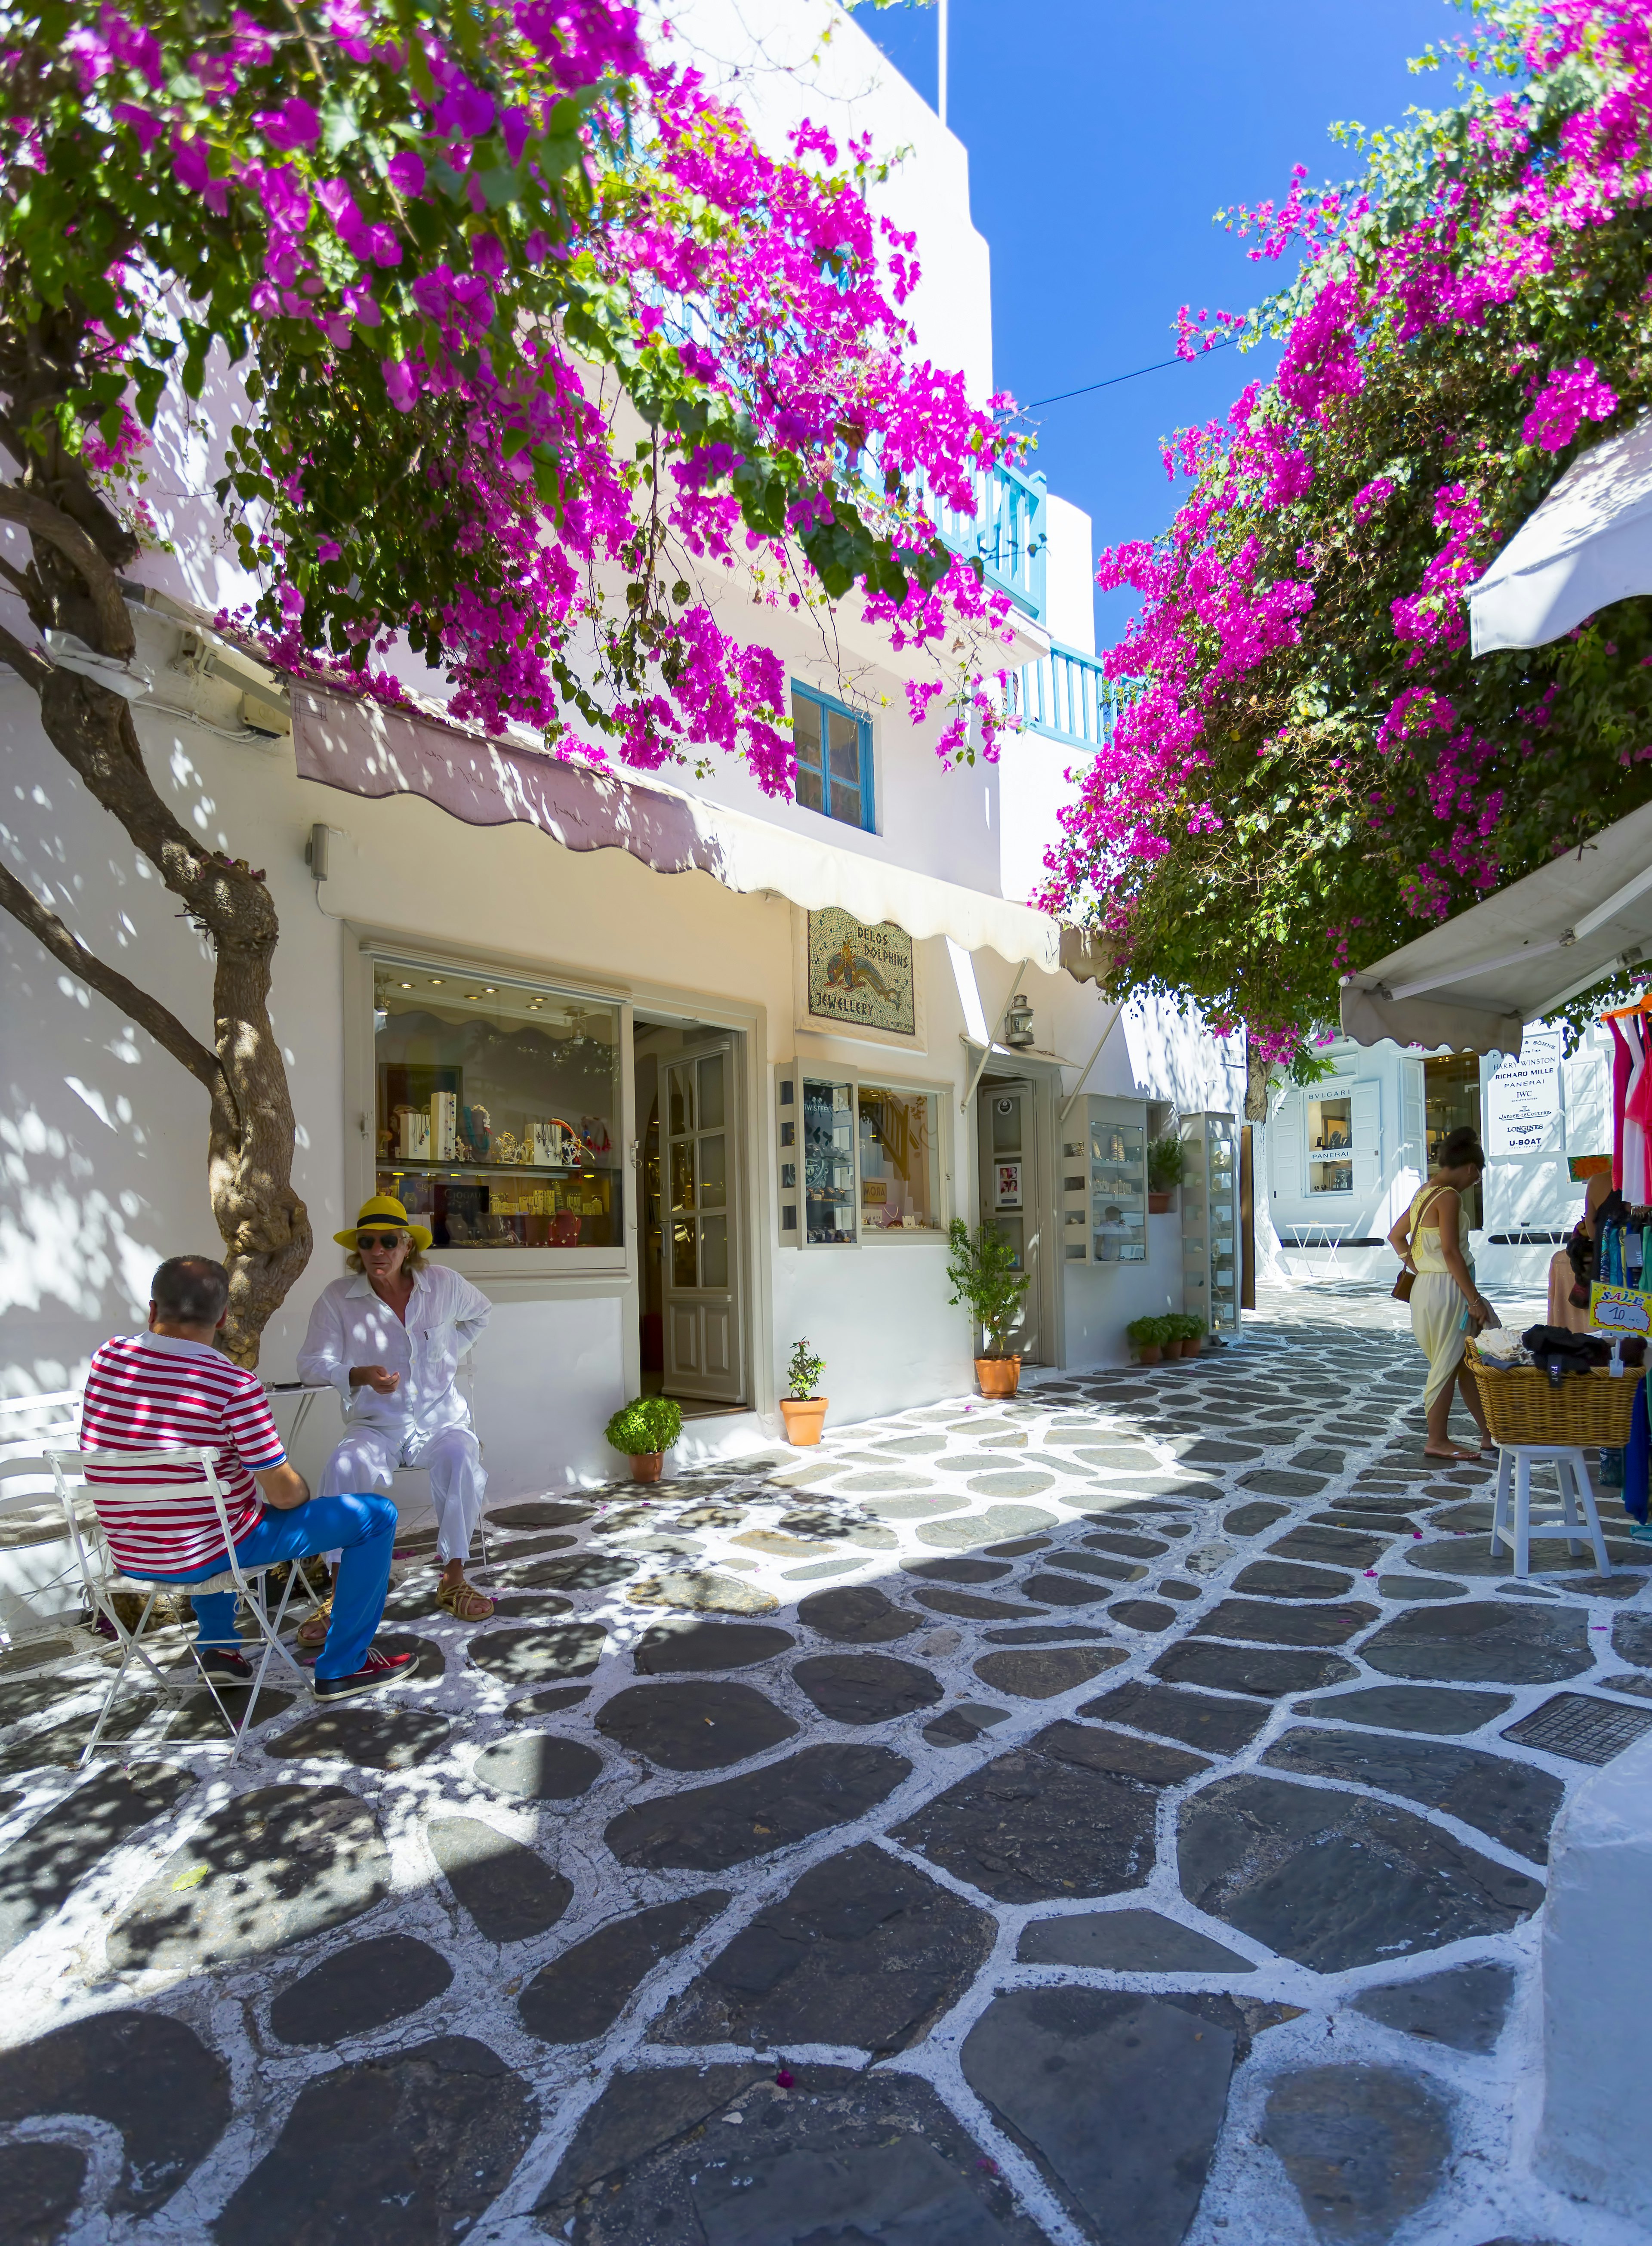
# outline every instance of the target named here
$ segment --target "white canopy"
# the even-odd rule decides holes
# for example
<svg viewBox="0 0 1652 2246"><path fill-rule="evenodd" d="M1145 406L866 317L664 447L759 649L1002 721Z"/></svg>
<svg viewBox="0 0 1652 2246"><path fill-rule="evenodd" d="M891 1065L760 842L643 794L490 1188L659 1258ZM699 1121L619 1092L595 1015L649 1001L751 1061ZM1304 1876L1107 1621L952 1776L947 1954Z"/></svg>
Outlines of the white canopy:
<svg viewBox="0 0 1652 2246"><path fill-rule="evenodd" d="M1025 962L1052 974L1063 965L1061 925L1044 913L760 818L703 800L657 781L633 779L443 725L430 718L294 682L290 687L294 741L298 775L367 798L415 793L471 826L531 823L570 850L619 848L661 873L704 872L734 892L772 891L808 909L839 906L868 926L892 922L914 938L947 936L968 951L990 948L1009 963ZM1095 972L1075 956L1074 973Z"/></svg>
<svg viewBox="0 0 1652 2246"><path fill-rule="evenodd" d="M1499 650L1533 648L1560 638L1608 604L1636 594L1652 594L1652 415L1585 453L1564 474L1469 592L1472 654L1477 657Z"/></svg>
<svg viewBox="0 0 1652 2246"><path fill-rule="evenodd" d="M1519 1054L1523 1024L1537 1022L1613 972L1633 968L1652 956L1652 805L1646 805L1597 835L1590 842L1531 874L1344 982L1340 998L1343 1028L1356 1043L1370 1045L1387 1037L1404 1044Z"/></svg>

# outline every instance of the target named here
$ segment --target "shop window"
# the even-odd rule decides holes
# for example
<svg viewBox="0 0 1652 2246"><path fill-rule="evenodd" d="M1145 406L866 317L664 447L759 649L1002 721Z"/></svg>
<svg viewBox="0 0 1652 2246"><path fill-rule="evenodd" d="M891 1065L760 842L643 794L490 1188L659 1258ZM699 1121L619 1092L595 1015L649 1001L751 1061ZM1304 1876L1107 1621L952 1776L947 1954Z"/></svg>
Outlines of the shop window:
<svg viewBox="0 0 1652 2246"><path fill-rule="evenodd" d="M1353 1189L1353 1126L1351 1098L1345 1096L1307 1099L1308 1186L1309 1194L1350 1193Z"/></svg>
<svg viewBox="0 0 1652 2246"><path fill-rule="evenodd" d="M811 1245L850 1244L855 1236L855 1158L852 1084L806 1079L802 1083L803 1107L806 1235Z"/></svg>
<svg viewBox="0 0 1652 2246"><path fill-rule="evenodd" d="M846 1079L804 1078L789 1064L777 1078L778 1133L780 1232L785 1244L829 1247L942 1233L945 1225L940 1094Z"/></svg>
<svg viewBox="0 0 1652 2246"><path fill-rule="evenodd" d="M792 690L792 707L797 766L796 799L800 805L846 825L871 831L874 828L871 727L869 722L845 706L818 693L794 684Z"/></svg>
<svg viewBox="0 0 1652 2246"><path fill-rule="evenodd" d="M621 1096L621 1009L615 1004L445 967L380 960L374 966L377 1191L395 1194L430 1227L438 1248L569 1249L623 1247Z"/></svg>
<svg viewBox="0 0 1652 2246"><path fill-rule="evenodd" d="M861 1230L872 1235L887 1230L936 1230L940 1228L937 1097L932 1093L909 1092L862 1084L858 1088Z"/></svg>

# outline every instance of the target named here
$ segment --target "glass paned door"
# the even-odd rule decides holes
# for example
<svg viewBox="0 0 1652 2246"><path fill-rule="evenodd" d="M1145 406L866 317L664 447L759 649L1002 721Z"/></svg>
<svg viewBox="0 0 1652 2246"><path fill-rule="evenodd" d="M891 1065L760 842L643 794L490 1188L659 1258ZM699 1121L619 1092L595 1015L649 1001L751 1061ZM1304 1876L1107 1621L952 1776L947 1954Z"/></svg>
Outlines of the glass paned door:
<svg viewBox="0 0 1652 2246"><path fill-rule="evenodd" d="M688 1050L663 1062L663 1173L670 1198L665 1218L664 1386L669 1394L735 1403L744 1399L744 1360L737 1233L739 1148L735 1129L731 1046L726 1043Z"/></svg>
<svg viewBox="0 0 1652 2246"><path fill-rule="evenodd" d="M1032 1281L1010 1337L1010 1347L1026 1359L1037 1361L1040 1355L1040 1250L1042 1237L1042 1173L1037 1156L1033 1087L1030 1083L988 1084L977 1094L978 1142L981 1164L981 1205L982 1222L994 1226L1014 1250L1017 1268L1027 1272Z"/></svg>

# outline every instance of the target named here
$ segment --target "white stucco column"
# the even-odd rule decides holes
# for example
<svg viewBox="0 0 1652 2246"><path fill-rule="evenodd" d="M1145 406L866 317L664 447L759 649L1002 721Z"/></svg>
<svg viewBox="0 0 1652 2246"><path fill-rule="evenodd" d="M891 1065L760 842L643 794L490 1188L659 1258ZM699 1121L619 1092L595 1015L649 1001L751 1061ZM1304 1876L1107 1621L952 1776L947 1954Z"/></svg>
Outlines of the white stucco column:
<svg viewBox="0 0 1652 2246"><path fill-rule="evenodd" d="M1535 2161L1546 2181L1584 2201L1652 2226L1652 2168L1635 2111L1638 2092L1652 2076L1652 1941L1648 1940L1647 1913L1652 1889L1652 1732L1584 1783L1558 1822L1553 1837L1543 1938L1544 2106Z"/></svg>

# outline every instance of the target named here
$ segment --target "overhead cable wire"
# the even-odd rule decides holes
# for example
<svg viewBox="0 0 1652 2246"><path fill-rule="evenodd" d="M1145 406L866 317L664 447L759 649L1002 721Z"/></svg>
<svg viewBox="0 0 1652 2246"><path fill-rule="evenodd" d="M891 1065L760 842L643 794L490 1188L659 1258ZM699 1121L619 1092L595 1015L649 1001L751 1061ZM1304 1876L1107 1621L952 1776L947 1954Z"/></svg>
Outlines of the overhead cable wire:
<svg viewBox="0 0 1652 2246"><path fill-rule="evenodd" d="M1239 338L1231 337L1207 347L1189 359L1179 354L1169 359L1032 402L1018 410L1023 412L1035 411L1050 405L1088 394L1173 365L1196 364L1200 358L1228 347Z"/></svg>

